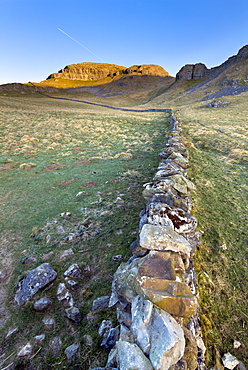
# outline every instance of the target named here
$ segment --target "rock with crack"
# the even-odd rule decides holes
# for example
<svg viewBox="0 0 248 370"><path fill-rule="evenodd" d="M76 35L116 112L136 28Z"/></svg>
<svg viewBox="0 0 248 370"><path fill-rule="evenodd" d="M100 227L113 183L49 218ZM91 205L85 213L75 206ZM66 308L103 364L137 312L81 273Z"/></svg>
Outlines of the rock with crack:
<svg viewBox="0 0 248 370"><path fill-rule="evenodd" d="M146 299L148 299L162 309L167 312L173 315L181 317L190 317L196 313L197 307L197 300L186 283L183 282L170 280L153 278L145 276L139 277L137 276L134 282L134 287L136 288L136 292Z"/></svg>
<svg viewBox="0 0 248 370"><path fill-rule="evenodd" d="M18 285L18 288L15 295L15 300L18 305L22 305L28 300L33 297L36 292L49 284L56 278L57 274L56 272L49 263L44 263L32 270L27 273L26 277L21 280Z"/></svg>
<svg viewBox="0 0 248 370"><path fill-rule="evenodd" d="M148 325L151 319L152 312L153 308L153 304L149 300L145 300L138 296L133 299L132 305L132 321L131 330L135 338L137 343L142 350L146 355L149 355L151 343L150 342L150 334L148 329Z"/></svg>
<svg viewBox="0 0 248 370"><path fill-rule="evenodd" d="M171 226L176 232L185 234L194 231L197 225L197 220L191 215L187 212L180 208L174 207L168 204L160 202L149 202L146 209L147 215L147 223L152 224L166 226Z"/></svg>
<svg viewBox="0 0 248 370"><path fill-rule="evenodd" d="M81 269L78 264L73 264L64 272L64 276L67 277L80 277L82 273Z"/></svg>
<svg viewBox="0 0 248 370"><path fill-rule="evenodd" d="M184 352L185 344L184 334L182 329L172 316L165 312L158 309L149 301L137 296L133 301L132 306L132 315L133 321L131 329L139 349L142 349L142 353L146 354L150 361L153 369L158 370L162 369L166 370L179 361L182 357ZM139 358L139 354L136 352L137 348L130 343L121 340L116 344L117 352L117 361L120 365L124 363L124 359L122 357L124 354L124 349L128 350ZM132 358L130 358L128 362L132 363ZM136 369L134 363L132 368ZM143 367L137 367L137 369L141 369Z"/></svg>
<svg viewBox="0 0 248 370"><path fill-rule="evenodd" d="M167 312L176 316L185 317L190 317L196 313L197 305L197 300L186 283L180 281L180 279L176 276L174 264L174 260L171 258L164 260L151 255L143 258L139 264L137 275L135 275L129 283L131 287L135 290L138 295L152 302ZM160 256L158 252L156 256Z"/></svg>
<svg viewBox="0 0 248 370"><path fill-rule="evenodd" d="M151 345L149 356L151 362L154 369L157 370L163 369L164 370L168 370L170 367L178 362L184 354L185 344L184 334L182 329L172 316L166 312L165 312L154 307L149 325Z"/></svg>

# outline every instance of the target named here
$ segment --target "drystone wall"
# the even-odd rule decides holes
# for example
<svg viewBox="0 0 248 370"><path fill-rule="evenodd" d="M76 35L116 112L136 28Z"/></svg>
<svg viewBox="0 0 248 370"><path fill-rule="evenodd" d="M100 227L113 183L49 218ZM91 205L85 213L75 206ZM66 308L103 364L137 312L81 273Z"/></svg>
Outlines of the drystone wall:
<svg viewBox="0 0 248 370"><path fill-rule="evenodd" d="M171 131L164 150L159 154L161 162L152 182L144 185L143 195L147 201L146 208L140 212L140 226L137 240L131 246L132 256L127 263L121 263L114 276L109 307L116 306L119 328L114 328L104 332L105 340L113 340L114 346L110 351L105 369L132 370L186 370L205 369L204 360L205 347L202 339L197 312L197 300L196 283L193 262L193 256L199 241L199 236L195 228L198 221L191 215L192 201L190 192L195 186L189 179L187 173L188 162L187 151L183 143L180 124L171 112Z"/></svg>

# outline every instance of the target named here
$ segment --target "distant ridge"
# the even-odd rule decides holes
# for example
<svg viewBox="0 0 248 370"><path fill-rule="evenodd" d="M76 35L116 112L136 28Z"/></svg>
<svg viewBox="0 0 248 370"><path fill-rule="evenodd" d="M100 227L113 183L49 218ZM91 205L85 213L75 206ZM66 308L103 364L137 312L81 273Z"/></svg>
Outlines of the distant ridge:
<svg viewBox="0 0 248 370"><path fill-rule="evenodd" d="M238 52L237 55L235 55L229 58L219 66L208 69L205 64L201 63L193 64L187 64L182 67L176 75L176 81L183 79L189 80L192 79L199 79L207 77L214 77L225 69L233 64L243 60L244 59L248 57L248 45L244 45Z"/></svg>
<svg viewBox="0 0 248 370"><path fill-rule="evenodd" d="M58 78L74 80L91 81L102 79L109 77L113 78L117 76L126 75L144 75L166 77L170 75L163 67L156 65L134 65L128 68L120 66L114 64L100 63L87 63L81 63L68 65L56 73L49 75L47 79L58 79Z"/></svg>

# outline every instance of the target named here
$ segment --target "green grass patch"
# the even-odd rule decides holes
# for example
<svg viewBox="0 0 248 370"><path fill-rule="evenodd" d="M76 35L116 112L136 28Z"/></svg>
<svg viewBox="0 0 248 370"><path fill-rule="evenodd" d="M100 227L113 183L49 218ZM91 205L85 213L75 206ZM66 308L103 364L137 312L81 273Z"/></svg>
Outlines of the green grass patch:
<svg viewBox="0 0 248 370"><path fill-rule="evenodd" d="M2 249L7 250L8 261L3 261L0 267L8 284L8 291L4 290L6 298L2 305L2 311L8 313L0 331L3 360L13 353L2 366L6 366L13 361L17 368L27 368L33 366L38 369L58 368L87 369L98 366L104 366L108 353L99 346L101 339L97 333L102 319L115 319L115 309L107 309L89 315L93 300L102 295L110 295L113 275L120 263L111 260L113 256L121 254L125 262L131 255L129 246L137 237L139 221L139 213L146 203L141 195L144 183L151 180L159 162L157 154L164 146L169 130L169 118L167 114L151 113L116 112L97 107L91 108L83 104L32 97L0 97L1 113L1 148L0 169L1 201L3 205L0 221L2 236ZM17 282L31 270L44 261L44 256L57 272L58 276L54 284L35 295L34 300L19 308L14 302L14 294ZM79 283L80 288L74 294L74 298L84 318L80 325L69 322L64 317L64 305L57 300L56 294L58 282L64 282L63 273L73 263L78 263L83 271L83 278ZM45 314L33 312L33 301L43 296L51 297L53 304L47 315L55 318L56 324L55 329L49 331L45 329L42 320ZM18 349L39 334L45 333L46 337L43 344L35 344L34 351L39 351L31 361L16 359ZM74 342L81 343L80 356L70 365L66 360L63 350ZM50 347L50 340L57 335L62 339L62 355L54 356ZM9 328L18 327L18 333L8 341L4 339ZM62 252L72 247L74 254L64 259L59 258ZM84 335L89 334L93 337L93 347L87 346ZM35 259L31 265L27 264L30 257ZM68 215L60 215L67 211Z"/></svg>
<svg viewBox="0 0 248 370"><path fill-rule="evenodd" d="M247 211L248 205L247 160L247 126L245 105L248 94L243 94L238 97L228 97L229 105L225 108L211 109L199 103L181 108L178 114L182 121L187 142L190 152L190 175L193 179L197 189L193 196L195 202L194 212L199 224L199 229L202 233L202 243L197 252L195 265L197 274L200 303L200 311L201 323L207 349L207 366L215 364L215 347L222 354L230 352L247 365L248 361L247 352L248 341L247 332L248 317L247 294L248 285L247 262ZM234 349L233 345L234 339L239 341L243 344L239 349Z"/></svg>

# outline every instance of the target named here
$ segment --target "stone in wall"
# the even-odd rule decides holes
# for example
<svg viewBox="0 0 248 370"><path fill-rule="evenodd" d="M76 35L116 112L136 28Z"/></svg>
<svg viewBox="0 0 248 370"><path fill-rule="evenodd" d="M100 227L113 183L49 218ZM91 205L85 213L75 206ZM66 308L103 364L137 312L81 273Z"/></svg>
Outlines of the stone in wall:
<svg viewBox="0 0 248 370"><path fill-rule="evenodd" d="M145 224L142 228L140 235L140 245L144 248L151 250L164 251L172 251L190 257L191 246L187 240L182 236L177 233L170 227L157 225Z"/></svg>

